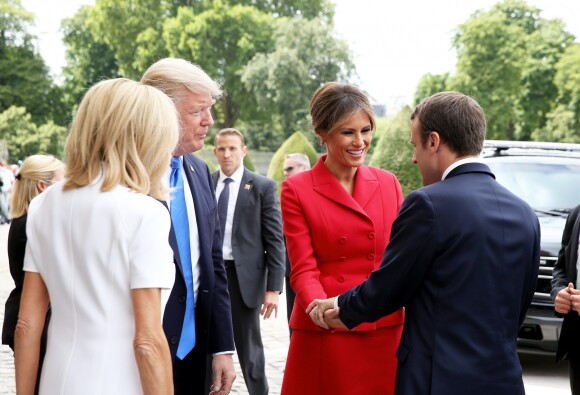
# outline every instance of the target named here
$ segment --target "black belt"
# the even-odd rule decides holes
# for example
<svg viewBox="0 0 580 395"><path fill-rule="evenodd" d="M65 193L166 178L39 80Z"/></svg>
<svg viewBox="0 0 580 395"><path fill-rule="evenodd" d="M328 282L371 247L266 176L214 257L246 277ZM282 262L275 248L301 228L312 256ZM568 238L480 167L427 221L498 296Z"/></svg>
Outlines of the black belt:
<svg viewBox="0 0 580 395"><path fill-rule="evenodd" d="M233 260L224 260L224 264L225 268L234 268L235 266L235 261Z"/></svg>

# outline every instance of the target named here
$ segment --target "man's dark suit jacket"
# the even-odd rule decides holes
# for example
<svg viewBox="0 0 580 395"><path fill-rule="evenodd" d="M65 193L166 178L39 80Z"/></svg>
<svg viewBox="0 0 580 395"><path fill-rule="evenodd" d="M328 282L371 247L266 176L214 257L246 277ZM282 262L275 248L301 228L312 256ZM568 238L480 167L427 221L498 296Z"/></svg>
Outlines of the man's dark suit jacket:
<svg viewBox="0 0 580 395"><path fill-rule="evenodd" d="M233 334L229 296L226 275L222 257L222 240L221 233L218 223L217 206L209 169L203 161L192 154L185 154L183 158L184 172L192 194L197 222L200 246L200 256L199 260L200 278L199 290L196 302L196 347L203 351L202 355L234 350ZM176 358L176 354L184 318L186 288L182 273L182 264L179 257L176 239L172 227L170 232L169 241L174 253L174 259L176 266L176 275L175 282L165 309L163 320L163 326L169 343L172 359ZM205 370L198 372L192 372L192 375L205 375ZM200 366L206 366L206 357L204 359Z"/></svg>
<svg viewBox="0 0 580 395"><path fill-rule="evenodd" d="M558 255L558 259L553 270L553 275L551 295L554 301L557 294L570 283L576 284L579 240L580 234L580 206L576 206L570 213L566 222L563 234L561 248ZM557 360L568 357L572 351L576 360L580 357L580 319L577 312L573 311L565 315L558 344L557 356Z"/></svg>
<svg viewBox="0 0 580 395"><path fill-rule="evenodd" d="M232 247L237 275L244 303L249 308L258 308L263 304L265 291L282 291L284 279L285 265L285 249L281 221L280 206L277 197L275 182L267 178L244 169L234 213L232 228ZM219 179L219 171L212 173L214 190Z"/></svg>
<svg viewBox="0 0 580 395"><path fill-rule="evenodd" d="M393 225L391 237L380 267L365 283L339 296L340 318L350 328L362 322L371 322L404 306L406 310L405 326L397 356L399 360L395 392L399 395L490 395L524 395L521 366L516 351L517 334L534 292L539 267L540 231L537 217L527 204L496 182L488 167L480 163L468 163L457 167L443 180L410 193L405 200Z"/></svg>

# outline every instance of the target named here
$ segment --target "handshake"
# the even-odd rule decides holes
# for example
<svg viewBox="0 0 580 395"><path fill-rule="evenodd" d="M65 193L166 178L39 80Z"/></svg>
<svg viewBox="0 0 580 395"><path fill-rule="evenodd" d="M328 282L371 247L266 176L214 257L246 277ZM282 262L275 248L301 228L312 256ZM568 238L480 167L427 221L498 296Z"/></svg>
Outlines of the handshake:
<svg viewBox="0 0 580 395"><path fill-rule="evenodd" d="M327 299L316 299L311 302L307 308L306 312L314 323L324 329L343 328L348 329L339 318L340 307L335 307L335 301L337 297Z"/></svg>

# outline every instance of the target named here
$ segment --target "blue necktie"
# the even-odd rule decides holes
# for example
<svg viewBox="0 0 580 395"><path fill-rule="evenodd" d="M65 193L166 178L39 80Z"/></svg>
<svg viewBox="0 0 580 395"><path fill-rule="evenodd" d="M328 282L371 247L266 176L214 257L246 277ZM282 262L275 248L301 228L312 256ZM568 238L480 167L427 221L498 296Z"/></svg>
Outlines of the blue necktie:
<svg viewBox="0 0 580 395"><path fill-rule="evenodd" d="M225 236L225 231L227 216L228 205L230 192L230 188L229 184L233 181L231 178L226 178L222 181L224 182L224 187L219 197L218 202L218 215L222 232L222 236Z"/></svg>
<svg viewBox="0 0 580 395"><path fill-rule="evenodd" d="M181 335L176 355L181 359L185 358L195 345L196 340L195 331L195 310L192 271L192 264L190 246L190 241L189 224L184 194L184 183L181 170L181 161L179 157L172 157L171 164L170 186L172 189L172 198L170 208L170 215L176 237L181 264L183 277L187 288L186 307Z"/></svg>

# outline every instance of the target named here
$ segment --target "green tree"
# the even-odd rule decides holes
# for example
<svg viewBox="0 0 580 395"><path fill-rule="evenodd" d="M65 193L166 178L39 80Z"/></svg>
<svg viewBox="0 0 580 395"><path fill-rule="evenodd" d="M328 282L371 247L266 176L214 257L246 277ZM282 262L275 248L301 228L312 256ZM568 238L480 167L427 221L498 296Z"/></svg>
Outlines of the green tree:
<svg viewBox="0 0 580 395"><path fill-rule="evenodd" d="M539 9L528 5L520 0L506 0L495 5L488 11L478 11L457 29L453 44L458 53L457 72L449 81L450 87L475 97L485 110L488 121L488 137L498 139L529 139L533 130L544 125L546 121L546 115L553 107L557 92L553 83L554 68L564 50L574 38L565 31L561 21L541 18Z"/></svg>
<svg viewBox="0 0 580 395"><path fill-rule="evenodd" d="M575 43L568 47L556 66L556 73L554 81L558 91L557 106L547 116L547 121L545 126L536 130L533 134L534 140L541 141L551 141L575 143L580 143L580 43Z"/></svg>
<svg viewBox="0 0 580 395"><path fill-rule="evenodd" d="M389 120L388 126L386 131L380 138L370 161L370 165L390 171L396 175L401 185L404 195L422 186L422 181L418 167L412 163L413 147L409 142L410 136L410 119L411 109L405 106L398 114Z"/></svg>
<svg viewBox="0 0 580 395"><path fill-rule="evenodd" d="M99 37L103 42L113 50L121 74L128 78L139 80L145 69L139 56L145 56L148 60L155 56L144 52L143 48L139 54L139 47L145 44L145 38L150 39L150 28L157 32L155 39L159 41L165 19L171 16L171 12L177 7L173 1L163 0L96 0L95 6L89 8L88 25L95 37ZM156 54L158 59L167 55L163 47L148 45L147 49L155 48L162 51Z"/></svg>
<svg viewBox="0 0 580 395"><path fill-rule="evenodd" d="M454 89L474 97L480 104L486 113L488 124L488 138L501 139L514 139L516 122L516 104L518 100L523 67L526 55L524 31L518 26L509 23L503 15L492 12L485 13L480 11L475 13L467 22L461 25L455 38L454 45L458 52L457 73L451 80L451 85Z"/></svg>
<svg viewBox="0 0 580 395"><path fill-rule="evenodd" d="M120 76L118 66L113 49L99 37L94 35L89 26L91 7L83 5L72 18L64 19L61 23L61 30L64 35L63 41L65 45L67 63L63 71L65 79L64 89L65 101L71 110L75 108L88 88L101 80Z"/></svg>
<svg viewBox="0 0 580 395"><path fill-rule="evenodd" d="M35 122L43 122L52 118L54 112L60 108L54 99L58 99L58 90L55 90L47 67L35 47L35 37L27 31L33 24L33 16L22 7L20 0L0 0L0 112L5 110L12 106L19 106L27 108Z"/></svg>
<svg viewBox="0 0 580 395"><path fill-rule="evenodd" d="M318 155L314 147L302 133L298 131L292 134L280 147L275 153L271 159L267 174L267 177L276 181L279 189L282 181L284 181L283 166L286 155L292 153L302 153L308 156L312 167L318 159Z"/></svg>
<svg viewBox="0 0 580 395"><path fill-rule="evenodd" d="M256 104L253 97L242 83L240 77L242 68L258 53L271 51L273 44L272 36L274 27L274 20L272 16L259 11L255 8L241 5L231 6L224 5L221 1L214 1L211 8L197 15L190 9L181 7L176 17L167 19L164 25L164 39L170 56L186 58L203 65L204 70L210 75L223 81L224 95L219 103L218 110L223 118L223 122L218 122L220 127L232 127L242 115L247 119L254 119Z"/></svg>
<svg viewBox="0 0 580 395"><path fill-rule="evenodd" d="M558 102L562 104L566 104L574 114L577 122L580 122L580 43L573 43L566 51L556 66L557 71L554 81L558 91Z"/></svg>
<svg viewBox="0 0 580 395"><path fill-rule="evenodd" d="M245 88L253 94L261 110L268 114L275 114L285 136L296 130L298 125L304 125L310 97L319 86L328 81L345 81L353 74L354 66L351 60L351 55L346 42L336 37L332 25L319 18L309 20L302 17L279 19L274 35L275 50L269 53L258 53L243 69L242 78Z"/></svg>
<svg viewBox="0 0 580 395"><path fill-rule="evenodd" d="M420 79L415 92L413 100L413 106L417 105L424 99L436 93L449 90L448 86L450 77L449 73L437 74L439 75L426 74Z"/></svg>
<svg viewBox="0 0 580 395"><path fill-rule="evenodd" d="M40 153L49 154L62 158L62 149L67 131L64 127L56 125L51 121L39 127L33 122L31 116L24 107L12 106L0 114L0 139L7 140L9 155L12 161L25 158L31 155Z"/></svg>

